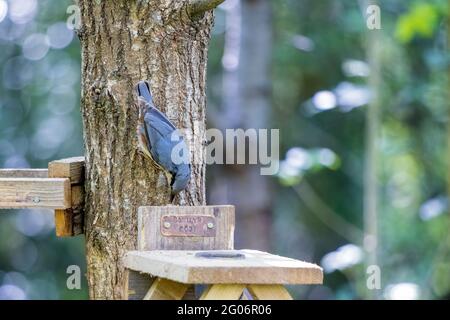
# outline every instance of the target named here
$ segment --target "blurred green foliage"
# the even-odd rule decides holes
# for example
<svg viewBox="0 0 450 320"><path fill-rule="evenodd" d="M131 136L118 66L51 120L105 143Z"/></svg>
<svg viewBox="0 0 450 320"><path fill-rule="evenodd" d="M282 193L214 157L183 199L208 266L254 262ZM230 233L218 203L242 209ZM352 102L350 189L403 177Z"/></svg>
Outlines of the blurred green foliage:
<svg viewBox="0 0 450 320"><path fill-rule="evenodd" d="M66 28L66 9L72 2L68 0L58 1L43 0L5 1L1 0L0 8L8 8L4 17L0 11L0 167L45 168L50 160L83 154L81 120L79 108L80 84L80 45L72 31ZM53 223L53 210L0 210L0 299L11 298L42 299L87 299L87 285L83 274L86 270L84 254L84 240L81 236L74 238L56 238ZM79 265L82 273L82 283L81 290L68 290L66 286L67 275L66 270L69 265Z"/></svg>
<svg viewBox="0 0 450 320"><path fill-rule="evenodd" d="M440 21L440 16L446 15L448 11L447 9L448 1L437 0L439 1L418 1L413 3L406 13L399 17L396 28L396 35L399 40L404 43L411 41L416 36L428 38L432 37Z"/></svg>

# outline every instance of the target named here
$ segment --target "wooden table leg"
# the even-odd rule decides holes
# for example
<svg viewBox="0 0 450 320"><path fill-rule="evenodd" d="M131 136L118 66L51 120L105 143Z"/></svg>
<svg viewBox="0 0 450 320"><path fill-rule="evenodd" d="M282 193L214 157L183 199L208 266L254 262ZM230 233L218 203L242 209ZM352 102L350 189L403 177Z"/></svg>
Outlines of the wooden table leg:
<svg viewBox="0 0 450 320"><path fill-rule="evenodd" d="M188 288L183 296L181 300L197 300L196 295L195 289L195 285L189 285Z"/></svg>
<svg viewBox="0 0 450 320"><path fill-rule="evenodd" d="M185 294L189 286L189 285L161 278L156 278L153 282L149 290L145 296L143 300L181 300Z"/></svg>
<svg viewBox="0 0 450 320"><path fill-rule="evenodd" d="M246 285L238 284L214 284L207 288L203 293L200 298L200 300L239 300Z"/></svg>
<svg viewBox="0 0 450 320"><path fill-rule="evenodd" d="M289 293L283 285L248 285L247 288L254 299L259 300L291 300L293 299Z"/></svg>

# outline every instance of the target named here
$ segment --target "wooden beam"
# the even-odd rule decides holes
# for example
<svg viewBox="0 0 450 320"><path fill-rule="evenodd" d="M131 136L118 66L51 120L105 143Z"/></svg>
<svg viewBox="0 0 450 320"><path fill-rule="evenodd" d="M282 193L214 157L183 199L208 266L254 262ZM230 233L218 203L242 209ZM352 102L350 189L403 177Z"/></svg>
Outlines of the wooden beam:
<svg viewBox="0 0 450 320"><path fill-rule="evenodd" d="M71 208L71 198L70 183L69 179L63 178L0 178L0 208L38 208L61 209Z"/></svg>
<svg viewBox="0 0 450 320"><path fill-rule="evenodd" d="M200 300L239 300L246 285L240 284L215 284L206 289L200 298Z"/></svg>
<svg viewBox="0 0 450 320"><path fill-rule="evenodd" d="M253 298L257 300L292 300L292 297L283 285L254 285L254 284L247 287L249 291Z"/></svg>
<svg viewBox="0 0 450 320"><path fill-rule="evenodd" d="M47 178L48 176L48 170L46 169L0 169L0 178Z"/></svg>
<svg viewBox="0 0 450 320"><path fill-rule="evenodd" d="M84 232L84 180L84 169L85 163L84 157L73 157L64 159L56 160L49 163L48 172L49 177L66 178L70 179L72 186L71 188L72 200L70 208L62 210L60 209L55 210L55 225L56 235L59 237L75 236Z"/></svg>
<svg viewBox="0 0 450 320"><path fill-rule="evenodd" d="M153 282L149 290L145 296L143 300L181 300L185 294L189 286L189 285L184 284L172 281L167 279L157 278Z"/></svg>
<svg viewBox="0 0 450 320"><path fill-rule="evenodd" d="M48 166L48 174L50 178L54 177L61 178L69 178L72 184L78 184L84 182L84 177L85 157L71 157L73 158L68 158L54 161L50 162Z"/></svg>

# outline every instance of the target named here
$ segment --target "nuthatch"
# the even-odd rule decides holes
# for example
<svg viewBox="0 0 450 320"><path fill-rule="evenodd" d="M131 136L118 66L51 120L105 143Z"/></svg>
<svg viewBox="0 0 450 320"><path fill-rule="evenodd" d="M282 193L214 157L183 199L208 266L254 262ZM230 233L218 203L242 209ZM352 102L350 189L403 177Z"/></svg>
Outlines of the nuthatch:
<svg viewBox="0 0 450 320"><path fill-rule="evenodd" d="M151 159L154 166L163 171L167 179L171 189L171 203L178 192L185 189L190 179L191 171L189 161L189 152L185 141L171 121L160 111L154 105L149 85L147 81L140 81L136 88L138 96L139 117L138 121L137 132L139 147L142 153Z"/></svg>

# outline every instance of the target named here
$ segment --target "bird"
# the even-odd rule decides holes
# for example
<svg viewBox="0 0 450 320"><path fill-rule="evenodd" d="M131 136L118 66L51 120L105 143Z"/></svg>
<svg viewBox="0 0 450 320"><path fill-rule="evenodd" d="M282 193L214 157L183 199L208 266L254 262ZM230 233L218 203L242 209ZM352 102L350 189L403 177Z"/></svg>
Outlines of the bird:
<svg viewBox="0 0 450 320"><path fill-rule="evenodd" d="M175 126L154 104L149 83L143 80L136 85L136 89L138 97L138 124L136 130L138 141L138 147L142 154L150 159L152 166L164 172L170 187L170 201L172 203L176 195L187 187L191 174L191 167L189 157L189 151L183 137Z"/></svg>

